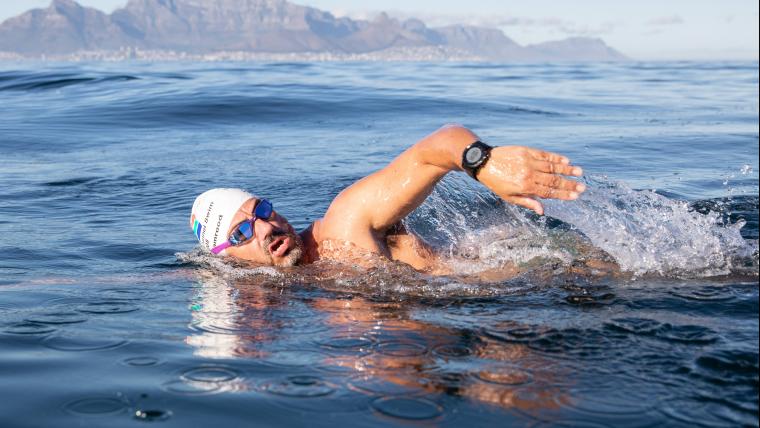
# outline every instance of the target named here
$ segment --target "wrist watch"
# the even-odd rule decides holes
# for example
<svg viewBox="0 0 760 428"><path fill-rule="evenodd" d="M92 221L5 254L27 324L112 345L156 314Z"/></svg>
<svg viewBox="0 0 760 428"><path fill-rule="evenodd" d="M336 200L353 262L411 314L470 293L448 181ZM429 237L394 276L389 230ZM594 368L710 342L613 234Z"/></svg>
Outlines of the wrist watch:
<svg viewBox="0 0 760 428"><path fill-rule="evenodd" d="M486 144L480 141L475 141L464 150L462 156L462 166L465 172L466 172L477 181L477 173L485 164L489 158L493 147Z"/></svg>

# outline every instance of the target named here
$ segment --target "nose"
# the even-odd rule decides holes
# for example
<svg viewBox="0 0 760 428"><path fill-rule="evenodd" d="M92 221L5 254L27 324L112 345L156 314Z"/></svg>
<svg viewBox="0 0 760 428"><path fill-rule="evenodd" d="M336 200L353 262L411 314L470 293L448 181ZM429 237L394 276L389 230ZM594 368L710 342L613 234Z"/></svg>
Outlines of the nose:
<svg viewBox="0 0 760 428"><path fill-rule="evenodd" d="M273 225L267 221L262 219L258 219L254 224L255 231L257 240L261 241L268 237L272 235L275 229Z"/></svg>

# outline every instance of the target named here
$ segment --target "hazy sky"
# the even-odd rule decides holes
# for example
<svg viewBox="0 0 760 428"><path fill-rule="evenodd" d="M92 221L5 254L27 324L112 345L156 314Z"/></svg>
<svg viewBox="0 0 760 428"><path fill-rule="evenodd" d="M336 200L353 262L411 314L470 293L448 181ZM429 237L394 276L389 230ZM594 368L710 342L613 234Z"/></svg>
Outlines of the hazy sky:
<svg viewBox="0 0 760 428"><path fill-rule="evenodd" d="M370 18L382 10L397 18L418 17L431 27L459 22L500 28L520 45L577 36L601 37L610 45L635 59L758 59L758 0L640 0L634 1L586 0L563 1L559 0L472 0L464 1L442 0L293 0L298 4L306 5L329 11L336 15L357 18ZM45 7L51 0L0 0L0 21L34 7ZM80 4L95 7L107 12L125 4L127 0L79 0Z"/></svg>

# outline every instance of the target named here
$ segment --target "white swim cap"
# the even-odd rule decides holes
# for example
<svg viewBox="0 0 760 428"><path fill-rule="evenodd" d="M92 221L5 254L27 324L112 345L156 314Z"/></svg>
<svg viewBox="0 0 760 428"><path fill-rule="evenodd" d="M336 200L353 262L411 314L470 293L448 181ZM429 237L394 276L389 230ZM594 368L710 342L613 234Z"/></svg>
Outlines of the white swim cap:
<svg viewBox="0 0 760 428"><path fill-rule="evenodd" d="M241 189L225 188L217 188L205 192L196 198L192 208L190 226L202 247L208 251L225 242L228 238L227 234L233 218L244 203L255 196ZM226 250L219 254L226 255Z"/></svg>

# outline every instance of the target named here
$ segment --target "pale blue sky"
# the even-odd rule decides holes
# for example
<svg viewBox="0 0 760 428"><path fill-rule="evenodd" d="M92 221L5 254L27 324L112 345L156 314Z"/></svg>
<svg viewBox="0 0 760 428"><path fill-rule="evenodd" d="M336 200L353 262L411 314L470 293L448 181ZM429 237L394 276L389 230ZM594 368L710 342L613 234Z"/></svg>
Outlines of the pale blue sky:
<svg viewBox="0 0 760 428"><path fill-rule="evenodd" d="M758 4L756 0L641 0L635 1L587 0L564 1L552 0L471 0L465 1L423 0L295 0L292 2L329 11L337 15L358 18L370 18L380 11L385 11L397 18L418 17L431 26L459 23L468 23L500 28L518 43L525 44L559 39L571 36L591 36L603 38L608 44L637 59L758 59ZM0 21L34 7L46 7L51 0L0 0ZM127 0L79 0L80 4L91 6L107 12L125 4Z"/></svg>

